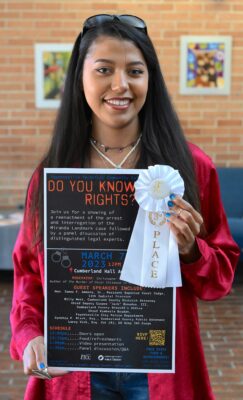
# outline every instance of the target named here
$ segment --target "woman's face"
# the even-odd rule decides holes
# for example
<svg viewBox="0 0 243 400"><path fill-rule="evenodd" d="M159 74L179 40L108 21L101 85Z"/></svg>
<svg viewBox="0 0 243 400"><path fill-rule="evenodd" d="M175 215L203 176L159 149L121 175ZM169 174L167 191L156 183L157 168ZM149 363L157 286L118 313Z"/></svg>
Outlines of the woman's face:
<svg viewBox="0 0 243 400"><path fill-rule="evenodd" d="M107 36L101 36L92 43L86 56L83 68L83 88L87 103L93 112L93 121L98 128L104 126L117 129L132 126L133 123L138 124L138 114L144 104L146 98L148 87L148 71L146 63L141 52L132 42L118 39Z"/></svg>

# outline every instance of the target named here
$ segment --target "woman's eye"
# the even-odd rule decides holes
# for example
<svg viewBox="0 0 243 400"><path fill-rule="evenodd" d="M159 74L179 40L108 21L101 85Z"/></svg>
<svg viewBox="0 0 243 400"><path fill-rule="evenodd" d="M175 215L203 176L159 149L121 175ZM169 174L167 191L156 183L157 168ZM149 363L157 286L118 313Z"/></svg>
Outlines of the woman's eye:
<svg viewBox="0 0 243 400"><path fill-rule="evenodd" d="M102 74L106 74L110 72L110 69L106 67L100 67L102 68L98 68L97 71Z"/></svg>
<svg viewBox="0 0 243 400"><path fill-rule="evenodd" d="M133 69L129 72L133 75L139 75L143 74L143 70L139 69Z"/></svg>

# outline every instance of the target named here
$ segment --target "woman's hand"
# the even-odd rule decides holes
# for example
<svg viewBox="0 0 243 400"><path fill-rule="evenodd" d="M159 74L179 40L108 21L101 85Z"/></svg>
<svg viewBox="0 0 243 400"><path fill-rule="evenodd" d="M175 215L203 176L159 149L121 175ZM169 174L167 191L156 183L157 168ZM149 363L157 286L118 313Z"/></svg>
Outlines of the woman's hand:
<svg viewBox="0 0 243 400"><path fill-rule="evenodd" d="M32 370L36 370L43 371L46 367L45 361L44 340L44 336L38 336L31 340L26 347L23 354L23 364L24 372L26 375L30 375L37 376ZM62 376L70 371L61 371L58 369L50 367L47 371L50 377ZM39 378L43 379L47 379L47 377L38 375Z"/></svg>
<svg viewBox="0 0 243 400"><path fill-rule="evenodd" d="M178 244L179 251L180 257L183 262L189 263L195 261L200 258L200 254L195 238L200 232L203 223L203 219L201 215L187 202L181 198L171 195L171 201L168 202L169 208L170 206L172 212L166 214L167 223L169 223L171 230L175 236Z"/></svg>

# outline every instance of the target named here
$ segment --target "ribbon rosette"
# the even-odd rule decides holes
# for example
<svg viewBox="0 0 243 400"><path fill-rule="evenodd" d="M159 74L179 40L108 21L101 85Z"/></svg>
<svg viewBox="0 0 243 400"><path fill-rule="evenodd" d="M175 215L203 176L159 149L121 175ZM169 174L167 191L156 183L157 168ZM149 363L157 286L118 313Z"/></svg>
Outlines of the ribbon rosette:
<svg viewBox="0 0 243 400"><path fill-rule="evenodd" d="M140 173L138 179L135 183L135 199L139 205L139 209L130 240L120 279L139 286L160 288L181 286L181 276L179 259L178 246L176 241L166 222L165 213L169 211L168 202L172 193L181 196L184 194L184 183L178 171L167 165L157 165L149 167Z"/></svg>

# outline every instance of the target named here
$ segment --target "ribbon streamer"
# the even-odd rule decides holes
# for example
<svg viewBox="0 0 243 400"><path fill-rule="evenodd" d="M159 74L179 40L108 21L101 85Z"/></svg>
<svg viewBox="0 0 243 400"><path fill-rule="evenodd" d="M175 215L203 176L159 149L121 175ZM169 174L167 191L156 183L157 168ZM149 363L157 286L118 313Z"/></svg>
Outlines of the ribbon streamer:
<svg viewBox="0 0 243 400"><path fill-rule="evenodd" d="M182 197L184 193L184 183L178 171L167 165L154 165L141 172L135 184L135 198L139 205L138 214L134 226L121 274L120 279L130 283L146 287L162 288L169 287L176 287L182 285L179 259L178 246L174 236L166 223L165 213L170 211L168 204L171 192Z"/></svg>

